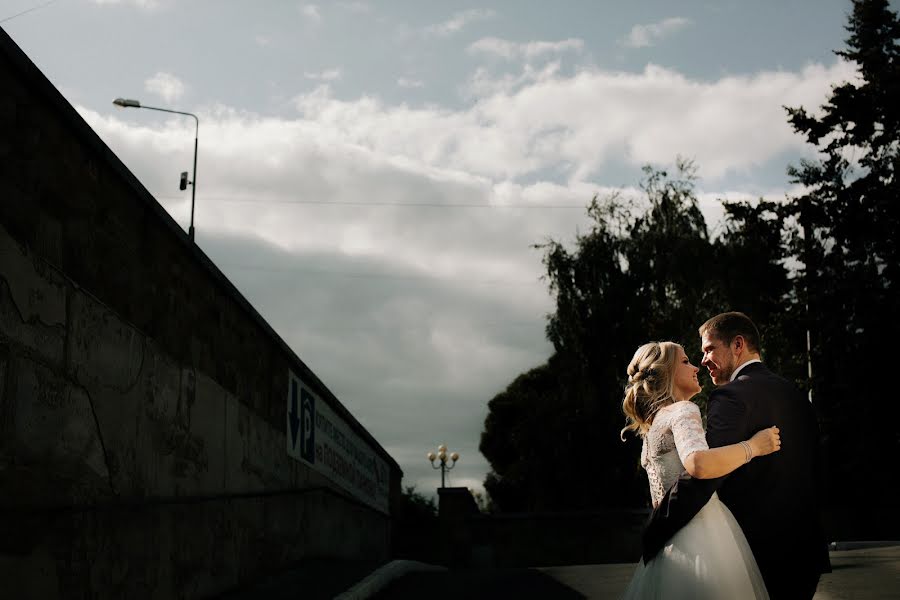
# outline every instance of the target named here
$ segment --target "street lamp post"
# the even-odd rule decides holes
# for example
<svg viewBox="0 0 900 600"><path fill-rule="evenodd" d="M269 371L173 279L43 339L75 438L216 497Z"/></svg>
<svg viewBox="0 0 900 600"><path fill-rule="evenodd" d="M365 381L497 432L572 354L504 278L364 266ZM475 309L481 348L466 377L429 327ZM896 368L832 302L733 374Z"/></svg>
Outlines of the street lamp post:
<svg viewBox="0 0 900 600"><path fill-rule="evenodd" d="M447 449L445 445L439 445L437 455L433 452L429 452L427 455L428 460L430 461L433 468L441 470L441 488L445 488L445 475L447 471L451 470L459 459L459 454L455 452L449 455L450 463L448 466L448 460ZM438 460L438 465L434 464L436 459Z"/></svg>
<svg viewBox="0 0 900 600"><path fill-rule="evenodd" d="M116 105L125 108L131 107L136 108L140 108L189 116L194 118L195 122L195 139L193 169L192 180L188 182L192 187L191 212L189 230L189 238L193 242L195 237L194 224L194 215L196 184L197 156L198 142L199 120L196 115L192 113L144 105L142 105L139 100L118 98L112 102Z"/></svg>

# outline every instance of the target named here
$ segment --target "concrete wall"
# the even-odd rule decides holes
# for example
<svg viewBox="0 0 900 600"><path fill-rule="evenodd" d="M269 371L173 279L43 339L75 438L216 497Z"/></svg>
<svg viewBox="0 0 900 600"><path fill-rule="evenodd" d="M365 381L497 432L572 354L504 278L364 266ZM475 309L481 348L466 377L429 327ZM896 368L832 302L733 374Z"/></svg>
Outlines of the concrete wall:
<svg viewBox="0 0 900 600"><path fill-rule="evenodd" d="M391 497L399 495L401 473L397 464L288 347L182 231L0 29L0 571L5 593L18 598L80 597L183 598L208 596L308 557L387 558L390 546L390 517L356 500L327 478L287 455L285 408L289 369L295 373L389 464Z"/></svg>

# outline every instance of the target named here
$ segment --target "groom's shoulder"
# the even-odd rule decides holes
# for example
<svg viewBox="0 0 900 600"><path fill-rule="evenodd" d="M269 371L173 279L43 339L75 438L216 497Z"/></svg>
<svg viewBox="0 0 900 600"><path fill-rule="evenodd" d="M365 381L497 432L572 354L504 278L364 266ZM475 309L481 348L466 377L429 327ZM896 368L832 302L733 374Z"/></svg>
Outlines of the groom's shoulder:
<svg viewBox="0 0 900 600"><path fill-rule="evenodd" d="M709 399L709 403L718 402L729 402L742 401L743 391L744 385L734 385L738 382L736 381L715 388L715 389L710 392Z"/></svg>
<svg viewBox="0 0 900 600"><path fill-rule="evenodd" d="M759 362L753 364L747 365L732 382L723 387L732 387L736 390L749 389L761 384L770 385L774 384L788 386L792 385L790 381L768 368L765 364Z"/></svg>
<svg viewBox="0 0 900 600"><path fill-rule="evenodd" d="M795 387L794 383L789 380L778 373L770 369L764 363L756 363L745 367L746 372L740 374L735 383L739 382L751 385L758 383L774 384L786 387Z"/></svg>
<svg viewBox="0 0 900 600"><path fill-rule="evenodd" d="M799 391L795 383L779 374L771 370L762 363L756 363L745 368L734 381L723 387L732 389L733 394L744 397L754 398L761 394L767 397L774 397L783 398L797 395Z"/></svg>

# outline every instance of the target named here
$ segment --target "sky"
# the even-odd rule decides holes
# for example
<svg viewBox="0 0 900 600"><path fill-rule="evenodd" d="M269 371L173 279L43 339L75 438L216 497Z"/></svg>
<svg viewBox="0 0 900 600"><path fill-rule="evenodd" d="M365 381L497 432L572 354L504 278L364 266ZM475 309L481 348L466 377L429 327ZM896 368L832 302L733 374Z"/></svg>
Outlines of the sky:
<svg viewBox="0 0 900 600"><path fill-rule="evenodd" d="M722 217L721 200L786 199L794 190L785 172L787 165L815 154L787 125L783 105L818 109L833 85L855 78L855 68L832 53L844 45L849 0L566 2L515 0L484 2L363 1L103 0L0 0L0 24L177 222L188 229L191 192L178 190L179 173L192 169L194 122L188 117L113 106L114 97L139 99L144 105L196 113L199 120L195 241L291 347L403 468L405 484L430 496L441 480L424 455L442 443L462 455L447 484L481 490L489 466L477 449L489 401L518 375L545 362L553 350L544 335L546 317L554 308L536 245L554 239L569 245L591 226L584 209L593 197L623 188L632 198L644 164L669 167L679 155L694 160L699 170L698 200L714 232Z"/></svg>

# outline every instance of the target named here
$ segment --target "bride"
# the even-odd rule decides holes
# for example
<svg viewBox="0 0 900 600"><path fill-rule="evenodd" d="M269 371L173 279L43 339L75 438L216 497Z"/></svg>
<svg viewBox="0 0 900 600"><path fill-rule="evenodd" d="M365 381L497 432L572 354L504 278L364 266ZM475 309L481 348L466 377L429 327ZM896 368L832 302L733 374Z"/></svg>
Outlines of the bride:
<svg viewBox="0 0 900 600"><path fill-rule="evenodd" d="M768 428L737 444L711 449L707 446L699 409L690 399L701 390L697 375L699 369L691 364L682 347L674 342L651 342L638 348L627 369L628 379L623 406L629 424L621 431L633 430L643 438L641 464L647 472L654 509L673 483L685 472L693 478L708 479L724 476L756 457L780 450L780 439L777 427ZM764 583L744 534L730 511L714 494L700 512L672 538L660 553L647 564L640 562L623 598L711 598L768 598Z"/></svg>

